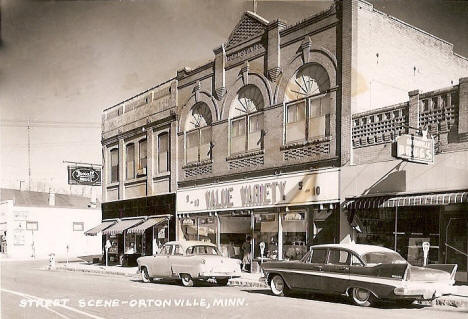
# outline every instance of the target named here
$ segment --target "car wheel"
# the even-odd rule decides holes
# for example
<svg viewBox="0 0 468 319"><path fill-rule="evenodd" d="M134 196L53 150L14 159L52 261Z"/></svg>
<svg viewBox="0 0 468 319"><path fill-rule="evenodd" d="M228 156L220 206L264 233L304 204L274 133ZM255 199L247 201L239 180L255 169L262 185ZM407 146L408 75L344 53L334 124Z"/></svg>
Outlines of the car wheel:
<svg viewBox="0 0 468 319"><path fill-rule="evenodd" d="M288 291L288 288L283 279L280 275L274 275L271 280L270 285L272 291L274 295L279 296L283 296L287 295Z"/></svg>
<svg viewBox="0 0 468 319"><path fill-rule="evenodd" d="M180 276L182 283L183 286L188 287L192 287L194 286L194 282L192 278L189 274L181 274Z"/></svg>
<svg viewBox="0 0 468 319"><path fill-rule="evenodd" d="M229 279L227 278L225 279L216 279L217 284L221 286L226 286L228 283Z"/></svg>
<svg viewBox="0 0 468 319"><path fill-rule="evenodd" d="M141 277L142 281L146 283L151 282L153 281L151 277L149 275L146 267L142 267L141 270Z"/></svg>
<svg viewBox="0 0 468 319"><path fill-rule="evenodd" d="M375 301L374 295L368 290L361 288L353 288L352 291L351 298L354 304L358 306L367 307L372 305Z"/></svg>

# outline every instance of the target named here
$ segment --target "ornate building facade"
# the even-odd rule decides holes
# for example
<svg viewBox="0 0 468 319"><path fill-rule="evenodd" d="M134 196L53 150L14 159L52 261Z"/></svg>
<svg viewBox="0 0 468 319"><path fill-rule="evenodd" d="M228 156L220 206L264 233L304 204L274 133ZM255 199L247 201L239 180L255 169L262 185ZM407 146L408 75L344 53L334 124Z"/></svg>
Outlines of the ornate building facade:
<svg viewBox="0 0 468 319"><path fill-rule="evenodd" d="M428 91L453 84L468 74L468 61L454 53L451 44L376 10L366 1L337 1L329 8L291 26L279 19L271 22L252 12L245 12L225 42L213 50L213 59L200 67L179 69L174 79L105 111L103 119L103 149L105 168L103 213L109 218L150 217L157 214L171 214L168 230L179 240L206 240L215 243L227 256L242 258L242 244L249 241L253 270L261 259L300 259L311 244L357 240L355 214L348 203L361 195L360 190L350 190L349 183L360 183L360 178L352 173L365 157L363 147L373 143L384 145L407 131L407 126L414 126L411 107L415 95L424 99L434 93L413 94L407 103L408 92L418 88ZM386 117L387 108L375 112L386 115L371 123L360 120L365 109L371 110L399 102L404 104L391 107L390 118ZM457 123L466 118L466 104L450 111L458 116ZM440 119L428 113L419 120L420 126ZM134 240L148 243L149 231L145 230L144 236ZM121 227L123 238L130 228ZM371 162L378 162L383 159L372 157ZM457 98L457 103L467 103L461 98ZM453 97L444 90L446 99ZM440 63L433 63L434 56Z"/></svg>

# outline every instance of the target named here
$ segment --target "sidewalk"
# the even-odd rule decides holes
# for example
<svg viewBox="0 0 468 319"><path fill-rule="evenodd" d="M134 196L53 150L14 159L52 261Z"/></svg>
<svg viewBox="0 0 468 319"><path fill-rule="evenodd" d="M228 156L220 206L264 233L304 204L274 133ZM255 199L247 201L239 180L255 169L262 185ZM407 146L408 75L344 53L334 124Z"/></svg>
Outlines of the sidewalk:
<svg viewBox="0 0 468 319"><path fill-rule="evenodd" d="M137 273L137 267L106 266L95 264L90 264L83 262L72 262L67 265L64 263L56 263L56 270L74 271L113 275L118 275L137 278L140 276ZM424 302L425 304L429 304L433 306L450 307L468 309L468 285L457 285L453 294L437 298L431 302ZM243 272L240 278L229 279L228 286L235 286L257 288L268 288L268 286L262 281L260 279L262 275L259 273L245 273Z"/></svg>

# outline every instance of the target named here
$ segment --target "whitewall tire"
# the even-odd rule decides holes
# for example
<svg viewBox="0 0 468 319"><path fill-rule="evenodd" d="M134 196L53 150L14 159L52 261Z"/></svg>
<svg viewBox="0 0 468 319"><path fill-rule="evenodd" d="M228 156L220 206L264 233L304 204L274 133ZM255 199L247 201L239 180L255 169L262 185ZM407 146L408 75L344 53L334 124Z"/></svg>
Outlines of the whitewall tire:
<svg viewBox="0 0 468 319"><path fill-rule="evenodd" d="M282 277L279 275L274 275L271 280L270 283L270 288L274 295L279 296L283 296L287 295L288 289L288 288Z"/></svg>
<svg viewBox="0 0 468 319"><path fill-rule="evenodd" d="M351 292L351 299L354 304L358 306L367 307L372 306L375 302L375 298L373 294L368 290L361 288L353 288Z"/></svg>

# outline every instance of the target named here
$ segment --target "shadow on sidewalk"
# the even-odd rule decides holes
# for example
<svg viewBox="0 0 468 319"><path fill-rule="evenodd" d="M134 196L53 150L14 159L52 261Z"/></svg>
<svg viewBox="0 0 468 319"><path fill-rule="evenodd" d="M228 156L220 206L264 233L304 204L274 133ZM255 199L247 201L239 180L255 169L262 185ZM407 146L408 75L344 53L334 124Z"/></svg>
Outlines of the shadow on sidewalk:
<svg viewBox="0 0 468 319"><path fill-rule="evenodd" d="M332 303L349 304L353 304L347 297L339 295L328 295L313 293L303 293L293 292L284 297L276 297L279 298L291 298L307 300L311 300ZM429 305L422 305L414 303L410 305L401 305L396 303L388 302L380 302L373 306L373 308L384 309L420 309L430 307ZM271 291L267 289L251 289L247 290L241 290L248 293L267 295L275 297Z"/></svg>

